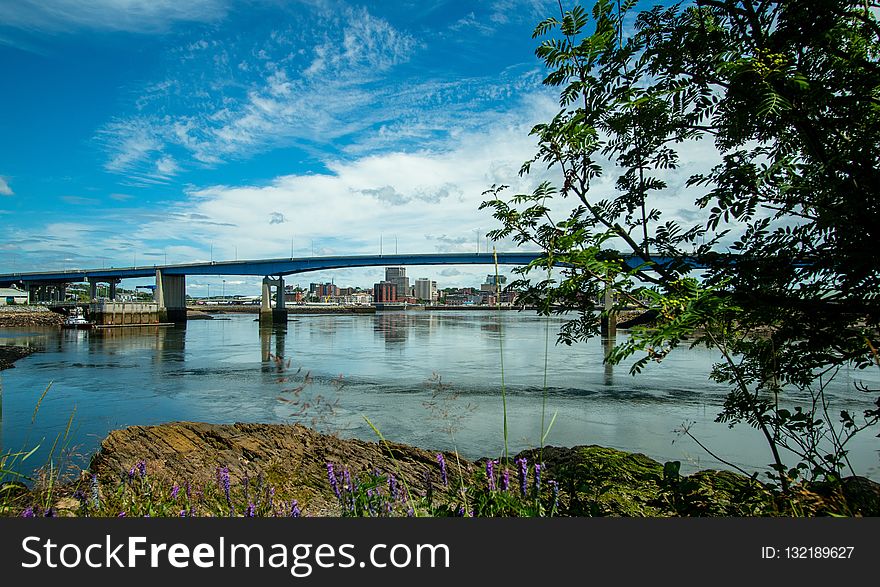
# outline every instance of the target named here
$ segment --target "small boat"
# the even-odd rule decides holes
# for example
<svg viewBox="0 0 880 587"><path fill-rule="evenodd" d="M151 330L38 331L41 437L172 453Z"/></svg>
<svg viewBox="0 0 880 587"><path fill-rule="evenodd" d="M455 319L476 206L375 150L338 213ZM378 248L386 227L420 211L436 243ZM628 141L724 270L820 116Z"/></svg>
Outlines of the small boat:
<svg viewBox="0 0 880 587"><path fill-rule="evenodd" d="M62 328L73 329L91 329L94 324L86 319L81 309L78 308L62 322Z"/></svg>

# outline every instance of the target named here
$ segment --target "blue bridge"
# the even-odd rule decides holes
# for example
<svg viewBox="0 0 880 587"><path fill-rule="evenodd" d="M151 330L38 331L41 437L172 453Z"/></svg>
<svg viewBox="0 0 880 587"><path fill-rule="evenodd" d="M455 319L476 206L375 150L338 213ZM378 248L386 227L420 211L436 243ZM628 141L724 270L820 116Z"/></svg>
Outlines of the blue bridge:
<svg viewBox="0 0 880 587"><path fill-rule="evenodd" d="M231 275L264 276L261 315L273 315L275 320L287 320L284 305L284 276L314 271L374 266L457 265L469 264L488 265L526 265L541 256L540 252L500 252L496 254L488 253L451 253L338 256L207 262L199 263L56 271L0 274L0 287L15 285L27 290L30 302L34 293L41 301L64 300L66 285L75 282L88 282L91 287L91 298L95 299L99 282L109 284L109 299L116 299L116 286L122 279L141 278L155 278L154 297L163 316L174 322L185 321L186 312L185 276L190 275ZM627 264L634 268L642 264L641 258L627 257ZM670 258L654 258L654 262L662 264L674 260ZM275 307L271 307L272 288L275 288Z"/></svg>

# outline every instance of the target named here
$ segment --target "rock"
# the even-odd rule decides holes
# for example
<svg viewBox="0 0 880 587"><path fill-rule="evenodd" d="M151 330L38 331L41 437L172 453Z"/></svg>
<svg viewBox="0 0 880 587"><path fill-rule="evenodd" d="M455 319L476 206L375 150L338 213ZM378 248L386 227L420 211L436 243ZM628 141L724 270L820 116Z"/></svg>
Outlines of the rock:
<svg viewBox="0 0 880 587"><path fill-rule="evenodd" d="M327 462L333 463L338 472L347 467L353 476L376 470L402 477L413 491L424 492L426 472L438 483L439 475L436 453L396 443L389 443L394 458L385 447L375 443L357 440L346 440L323 434L299 425L267 424L246 424L218 425L188 422L177 422L154 426L136 426L114 431L104 440L98 453L93 457L90 468L103 481L117 480L121 471L128 471L138 460L145 460L149 474L183 484L186 480L199 486L213 482L218 467L228 466L233 484L244 478L245 471L251 480L262 474L266 483L275 488L279 495L299 501L306 515L338 515L338 504L328 484ZM450 483L457 483L458 477L450 465ZM462 460L467 475L474 465ZM454 463L455 455L446 452L447 463Z"/></svg>
<svg viewBox="0 0 880 587"><path fill-rule="evenodd" d="M4 346L0 346L0 370L14 367L14 362L37 351L38 349L34 347L26 347L20 346L6 345Z"/></svg>
<svg viewBox="0 0 880 587"><path fill-rule="evenodd" d="M60 327L64 319L62 314L54 312L43 306L0 306L0 328L6 327L13 328L40 326L47 326Z"/></svg>

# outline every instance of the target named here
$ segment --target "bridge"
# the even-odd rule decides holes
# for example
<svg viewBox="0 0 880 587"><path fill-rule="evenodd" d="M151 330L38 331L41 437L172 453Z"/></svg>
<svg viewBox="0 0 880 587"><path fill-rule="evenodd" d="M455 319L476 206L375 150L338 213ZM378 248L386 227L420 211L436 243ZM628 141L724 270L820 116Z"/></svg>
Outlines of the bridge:
<svg viewBox="0 0 880 587"><path fill-rule="evenodd" d="M263 276L261 320L286 321L287 314L284 298L284 276L314 271L347 268L380 266L451 265L477 264L482 265L526 265L541 256L541 252L500 252L496 254L488 253L448 253L336 256L225 261L94 269L78 269L61 271L0 274L0 287L19 286L28 292L28 302L35 293L43 301L64 301L67 283L88 282L91 288L90 298L96 299L98 283L109 284L109 299L116 300L116 286L123 279L155 277L154 299L158 306L161 321L182 322L186 320L185 279L187 275L210 275ZM627 264L633 268L643 264L640 258L630 256L625 258ZM672 262L673 258L657 257L652 261L662 264ZM271 306L272 288L275 288L275 307Z"/></svg>
<svg viewBox="0 0 880 587"><path fill-rule="evenodd" d="M198 263L55 271L0 274L0 287L19 286L28 292L28 302L35 293L45 301L64 300L67 283L88 282L91 288L91 298L97 298L97 284L104 283L109 285L109 299L116 300L116 286L122 279L143 278L156 278L154 297L163 321L180 322L185 321L185 279L187 275L264 276L261 315L272 316L275 321L287 320L284 305L284 276L314 271L347 268L379 266L446 265L472 264L489 265L496 263L496 255L488 253L434 253L425 254L337 256L202 262ZM538 252L497 252L497 264L505 265L525 265L540 257ZM272 288L276 290L276 306L271 308Z"/></svg>

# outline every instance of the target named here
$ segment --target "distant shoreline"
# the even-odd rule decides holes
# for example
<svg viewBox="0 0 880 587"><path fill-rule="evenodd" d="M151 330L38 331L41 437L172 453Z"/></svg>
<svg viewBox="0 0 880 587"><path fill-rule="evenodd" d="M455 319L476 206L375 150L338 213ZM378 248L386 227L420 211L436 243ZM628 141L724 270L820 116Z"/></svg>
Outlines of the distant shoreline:
<svg viewBox="0 0 880 587"><path fill-rule="evenodd" d="M396 312L403 311L468 311L527 310L534 311L536 307L500 306L502 307L465 305L461 306L452 306L442 305L430 306L412 305L405 307L390 307L379 309L373 306L337 306L329 305L325 306L309 305L287 305L285 308L289 314L373 314L377 312L388 311ZM187 311L209 314L238 313L258 314L262 308L258 305L187 305Z"/></svg>

